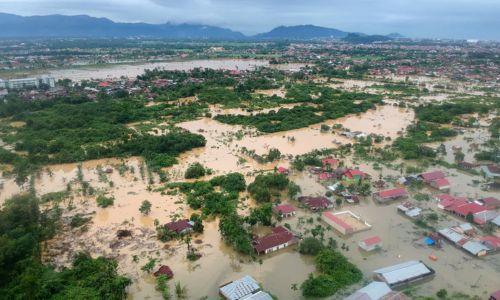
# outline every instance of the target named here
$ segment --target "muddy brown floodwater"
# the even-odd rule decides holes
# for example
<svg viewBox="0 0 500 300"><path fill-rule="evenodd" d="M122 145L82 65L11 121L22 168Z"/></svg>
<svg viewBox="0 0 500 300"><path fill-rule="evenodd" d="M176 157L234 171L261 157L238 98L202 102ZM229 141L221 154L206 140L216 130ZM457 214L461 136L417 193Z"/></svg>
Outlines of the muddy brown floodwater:
<svg viewBox="0 0 500 300"><path fill-rule="evenodd" d="M167 195L153 190L159 186L157 177L151 187L146 176L141 176L142 159L133 157L125 160L107 159L84 162L82 166L83 176L97 191L115 197L114 205L107 208L98 208L94 196L84 196L77 190L78 184L72 183L72 196L61 204L65 225L77 213L92 217L85 229L72 229L68 226L44 247L44 261L60 267L69 265L72 257L77 251L85 250L95 256L104 255L117 259L120 273L132 278L133 283L128 289L129 299L160 299L161 295L156 291L154 277L140 269L151 258L157 259L157 266L164 264L170 266L175 274L171 284L171 292L176 281L186 286L189 300L205 297L217 298L219 285L249 274L261 283L265 289L282 299L301 299L300 292L291 288L295 284L300 285L314 269L313 258L301 255L292 247L253 261L236 253L221 240L217 219L204 221L205 233L193 237L193 244L203 256L194 263L186 259L187 246L179 241L160 243L155 236L155 219L161 224L177 217L189 217L192 211L186 206L181 195ZM341 251L362 270L368 279L374 269L413 259L423 260L437 271L436 278L417 287L422 295L431 295L441 288L481 295L498 287L499 262L497 257L491 256L481 259L472 258L448 244L441 251L428 248L422 244L422 232L409 220L397 214L395 204L383 206L376 205L369 199L363 199L360 205L339 209L350 209L372 225L372 229L346 238L338 236L332 231L327 231L327 236L349 246L349 251ZM243 147L264 155L270 148L277 148L285 155L303 154L319 148L332 148L352 141L333 132L320 132L321 124L290 131L263 135L250 128L223 124L208 118L181 123L177 126L205 136L207 146L186 152L179 157L179 164L166 169L172 181L183 180L183 173L189 164L199 162L215 171L212 176L234 172L244 173L248 184L258 171L271 170L278 165L289 166L289 158L269 164L259 164L241 152ZM396 138L414 119L413 111L386 104L358 116L349 116L323 123L328 125L341 124L344 128ZM36 178L35 185L38 195L63 190L77 178L78 164L51 165ZM306 171L290 175L293 181L300 185L304 195L323 195L327 189ZM470 194L478 191L471 183L476 177L453 170L449 170L453 194ZM318 224L326 225L317 220L315 214L299 209L297 216L281 222L290 224L295 231L301 232ZM375 234L381 237L384 245L382 251L369 255L360 252L356 246L359 240ZM7 179L0 195L0 203L14 194L27 190L28 186L18 187L12 179ZM376 178L378 174L398 176L399 172L385 167L375 170L371 164L355 164ZM458 224L459 220L438 212L441 216L439 226ZM138 209L144 199L152 203L151 213L144 217ZM132 238L117 239L116 233L120 228L132 231ZM435 202L417 203L427 209L435 210ZM112 174L99 172L97 168L113 168ZM212 112L228 113L220 108L211 107ZM313 224L304 224L303 219L313 217ZM432 254L438 257L437 262L427 259ZM244 200L247 207L254 205L251 200ZM353 165L351 158L346 158L346 164ZM283 200L297 206L296 201ZM484 197L494 193L481 192Z"/></svg>

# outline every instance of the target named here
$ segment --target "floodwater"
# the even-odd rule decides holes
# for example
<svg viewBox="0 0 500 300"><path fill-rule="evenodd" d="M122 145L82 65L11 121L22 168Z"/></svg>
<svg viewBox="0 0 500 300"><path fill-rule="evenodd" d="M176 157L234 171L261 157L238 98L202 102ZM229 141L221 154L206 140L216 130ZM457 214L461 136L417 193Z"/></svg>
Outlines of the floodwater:
<svg viewBox="0 0 500 300"><path fill-rule="evenodd" d="M101 67L87 67L63 69L49 71L49 74L57 79L67 78L76 81L95 79L114 79L122 77L130 78L134 78L144 73L145 70L157 68L167 70L180 70L187 71L196 68L205 68L229 70L251 70L257 67L265 66L269 66L268 61L264 60L240 59L209 59L205 60L174 61L170 62L142 63L136 64L114 65L105 65Z"/></svg>
<svg viewBox="0 0 500 300"><path fill-rule="evenodd" d="M221 240L217 219L204 221L205 233L193 237L193 245L203 256L193 263L186 259L187 246L181 241L162 243L156 239L155 220L161 224L176 218L188 217L192 212L184 203L182 195L171 195L154 190L161 185L155 175L150 183L141 158L133 157L125 160L107 159L84 162L82 168L83 177L96 191L115 198L113 207L98 208L94 196L83 196L77 181L78 164L66 164L49 166L36 177L35 184L38 195L71 188L71 196L60 204L63 209L64 230L44 247L44 261L58 267L67 266L77 251L85 250L95 256L102 255L115 258L118 262L120 273L132 278L133 283L128 289L130 299L160 299L161 295L156 290L153 276L141 270L150 258L157 259L156 269L163 264L171 266L175 277L170 283L173 294L175 281L186 286L188 299L198 299L204 297L217 298L219 285L250 274L269 291L281 299L301 299L300 292L291 288L296 284L300 285L314 269L312 258L300 255L294 247L252 261L237 254ZM350 210L374 227L346 238L339 236L333 231L326 231L326 238L333 237L340 245L345 244L350 250L340 250L363 271L366 279L370 279L374 269L413 259L422 260L437 271L434 279L416 287L421 295L433 295L441 288L482 296L498 288L499 259L493 255L480 259L471 257L453 246L446 245L439 251L422 244L423 230L415 227L411 221L396 213L396 203L383 206L375 204L369 197L356 206L345 205L333 211ZM276 166L289 166L289 156L303 154L319 148L333 148L353 141L332 131L322 132L319 124L299 129L270 134L257 133L255 129L223 124L209 118L176 124L181 128L203 135L207 141L206 146L188 151L180 156L176 165L166 169L171 181L183 180L183 174L188 165L197 161L214 171L212 176L241 171L249 184L257 172L271 170ZM323 123L329 126L340 124L346 129L397 138L414 119L414 111L385 104L360 115L353 115ZM473 182L482 178L454 170L447 170L452 186L451 194L473 196L495 196L495 192L482 192ZM328 226L316 219L318 215L299 209L296 217L283 220L281 224L289 223L295 232L304 233L317 225ZM291 173L291 179L301 187L303 195L324 195L326 188L307 172ZM345 158L346 166L356 166L376 178L380 175L398 177L399 171L384 166L381 171L370 163L354 163L352 158ZM258 163L242 151L244 147L260 155L267 153L272 148L278 148L285 156L282 160L265 164ZM378 234L383 239L383 250L369 255L360 251L357 246L359 240ZM459 224L460 220L438 211L434 202L418 202L411 198L418 206L440 214L437 228ZM28 184L18 187L12 179L7 179L0 194L0 203L13 195L28 189ZM71 217L78 213L92 218L85 229L71 229L68 225ZM152 203L151 213L147 216L140 214L139 207L145 199ZM486 130L479 130L463 135L464 140L477 135L480 142ZM133 237L117 239L116 232L123 229L130 230ZM211 107L212 113L239 113L238 110L225 110L219 107ZM438 257L437 261L428 260L430 254ZM283 199L285 203L299 204L293 200ZM311 225L302 221L313 217ZM245 205L252 206L252 201L245 199ZM431 195L438 191L424 190ZM108 168L112 169L111 173L102 172Z"/></svg>

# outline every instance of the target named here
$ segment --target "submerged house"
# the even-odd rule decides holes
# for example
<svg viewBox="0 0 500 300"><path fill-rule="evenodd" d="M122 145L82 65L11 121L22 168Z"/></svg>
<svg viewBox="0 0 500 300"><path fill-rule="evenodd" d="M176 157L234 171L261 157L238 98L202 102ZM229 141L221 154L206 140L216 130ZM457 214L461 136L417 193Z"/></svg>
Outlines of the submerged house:
<svg viewBox="0 0 500 300"><path fill-rule="evenodd" d="M282 205L277 205L273 207L273 210L275 213L283 218L287 218L295 215L296 214L296 210L295 207L289 204L280 204Z"/></svg>
<svg viewBox="0 0 500 300"><path fill-rule="evenodd" d="M378 236L373 236L361 241L358 243L359 247L365 251L369 251L368 252L376 250L381 248L382 246L382 241L380 237Z"/></svg>
<svg viewBox="0 0 500 300"><path fill-rule="evenodd" d="M297 243L297 239L291 231L282 226L279 226L272 229L272 233L265 236L259 238L255 238L252 243L255 250L258 255L267 254L287 247Z"/></svg>
<svg viewBox="0 0 500 300"><path fill-rule="evenodd" d="M333 204L328 198L324 197L313 197L303 196L298 198L299 202L300 202L307 206L310 210L315 211L319 211L331 208L333 208Z"/></svg>
<svg viewBox="0 0 500 300"><path fill-rule="evenodd" d="M173 221L166 224L165 225L166 228L170 231L174 232L178 234L183 234L191 231L194 229L192 229L194 224L193 222L187 219L182 219L184 220Z"/></svg>
<svg viewBox="0 0 500 300"><path fill-rule="evenodd" d="M432 187L441 191L447 191L449 190L451 185L447 178L446 177L445 173L442 171L436 170L438 171L434 171L420 174L419 176L424 182Z"/></svg>
<svg viewBox="0 0 500 300"><path fill-rule="evenodd" d="M373 199L381 203L386 203L395 200L403 199L408 197L408 193L406 189L404 188L397 188L395 189L385 190L377 192L372 194Z"/></svg>
<svg viewBox="0 0 500 300"><path fill-rule="evenodd" d="M435 271L420 261L413 260L391 266L375 270L374 273L375 280L381 281L386 283L392 288L396 288L403 287L410 284L419 282L428 278L432 277L435 273Z"/></svg>

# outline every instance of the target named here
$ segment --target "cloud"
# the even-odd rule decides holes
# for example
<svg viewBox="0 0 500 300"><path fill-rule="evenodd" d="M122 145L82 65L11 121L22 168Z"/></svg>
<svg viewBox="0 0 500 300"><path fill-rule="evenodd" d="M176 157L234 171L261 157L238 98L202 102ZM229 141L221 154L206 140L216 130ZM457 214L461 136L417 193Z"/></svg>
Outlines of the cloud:
<svg viewBox="0 0 500 300"><path fill-rule="evenodd" d="M41 14L87 14L100 17L107 17L117 21L161 23L167 22L182 23L201 23L226 27L248 33L255 33L265 31L279 25L312 24L337 28L341 30L371 33L383 33L396 32L415 37L434 37L500 39L500 1L496 0L306 0L135 0L0 0L0 11L15 13L24 15Z"/></svg>

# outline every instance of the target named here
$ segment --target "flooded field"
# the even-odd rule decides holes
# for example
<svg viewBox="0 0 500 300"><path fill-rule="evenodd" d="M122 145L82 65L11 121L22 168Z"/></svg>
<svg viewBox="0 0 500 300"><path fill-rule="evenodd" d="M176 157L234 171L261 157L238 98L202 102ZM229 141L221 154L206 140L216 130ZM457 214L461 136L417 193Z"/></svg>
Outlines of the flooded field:
<svg viewBox="0 0 500 300"><path fill-rule="evenodd" d="M167 70L182 70L187 71L196 68L206 68L230 70L250 70L262 66L268 66L269 62L262 60L240 59L209 59L205 60L175 61L169 62L147 63L119 65L105 65L101 67L82 67L80 68L55 70L49 71L49 74L57 79L66 78L77 81L92 79L108 79L124 77L129 78L134 78L139 75L143 74L145 70L157 68ZM291 66L292 69L297 66Z"/></svg>

